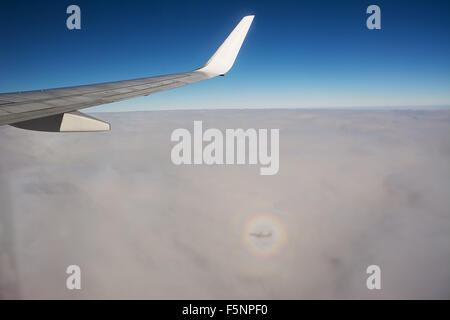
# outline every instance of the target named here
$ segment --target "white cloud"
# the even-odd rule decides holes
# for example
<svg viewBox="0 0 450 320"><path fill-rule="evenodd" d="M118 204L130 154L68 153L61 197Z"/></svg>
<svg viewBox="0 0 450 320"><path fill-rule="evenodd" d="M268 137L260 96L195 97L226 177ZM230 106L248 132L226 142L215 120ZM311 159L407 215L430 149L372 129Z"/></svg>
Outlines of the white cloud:
<svg viewBox="0 0 450 320"><path fill-rule="evenodd" d="M0 213L0 296L28 298L295 298L449 298L450 228L448 191L450 186L450 113L445 111L428 112L418 111L389 112L373 111L199 111L104 114L100 116L112 124L112 132L103 134L53 134L29 132L9 127L0 127ZM280 128L280 172L274 176L259 176L257 166L174 166L170 160L170 134L175 128L192 126L192 121L201 119L207 128ZM286 242L269 255L255 254L247 244L258 240L245 235L247 223L257 215L274 215L280 226L271 231L283 230ZM82 291L76 292L65 290L65 268L75 263L82 268ZM366 290L366 267L371 264L380 265L382 273L382 291L374 292Z"/></svg>

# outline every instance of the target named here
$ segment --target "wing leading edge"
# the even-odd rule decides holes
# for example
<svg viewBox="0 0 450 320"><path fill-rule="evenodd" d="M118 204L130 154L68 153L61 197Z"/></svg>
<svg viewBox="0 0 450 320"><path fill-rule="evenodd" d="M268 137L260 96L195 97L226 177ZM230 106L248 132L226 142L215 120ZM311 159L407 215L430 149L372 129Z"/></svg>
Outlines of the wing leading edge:
<svg viewBox="0 0 450 320"><path fill-rule="evenodd" d="M203 67L190 72L120 81L96 84L62 88L0 94L0 125L10 125L20 128L40 131L63 132L90 131L106 131L110 128L109 124L77 111L81 109L142 96L183 86L225 74L231 69L253 20L254 16L246 16L239 23L219 48Z"/></svg>

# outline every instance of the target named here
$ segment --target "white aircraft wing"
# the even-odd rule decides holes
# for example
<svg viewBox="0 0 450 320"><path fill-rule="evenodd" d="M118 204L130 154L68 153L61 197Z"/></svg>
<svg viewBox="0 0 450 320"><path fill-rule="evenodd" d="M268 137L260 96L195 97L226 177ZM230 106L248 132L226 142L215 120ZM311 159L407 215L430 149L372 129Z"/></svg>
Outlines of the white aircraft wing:
<svg viewBox="0 0 450 320"><path fill-rule="evenodd" d="M146 95L182 86L226 74L231 68L235 60L251 24L255 16L245 16L215 53L202 68L189 72L129 80L62 88L0 94L0 125L8 124L20 128L39 131L62 132L93 131L106 131L110 129L110 124L86 115L77 110Z"/></svg>

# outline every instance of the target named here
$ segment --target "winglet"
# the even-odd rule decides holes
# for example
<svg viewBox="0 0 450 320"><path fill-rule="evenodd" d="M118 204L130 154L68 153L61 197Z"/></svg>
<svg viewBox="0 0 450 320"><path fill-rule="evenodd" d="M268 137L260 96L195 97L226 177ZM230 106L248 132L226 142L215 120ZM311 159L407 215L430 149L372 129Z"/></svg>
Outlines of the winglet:
<svg viewBox="0 0 450 320"><path fill-rule="evenodd" d="M203 67L197 70L208 74L212 76L224 75L226 73L230 70L236 58L252 22L255 15L250 15L244 17L226 39L214 54Z"/></svg>

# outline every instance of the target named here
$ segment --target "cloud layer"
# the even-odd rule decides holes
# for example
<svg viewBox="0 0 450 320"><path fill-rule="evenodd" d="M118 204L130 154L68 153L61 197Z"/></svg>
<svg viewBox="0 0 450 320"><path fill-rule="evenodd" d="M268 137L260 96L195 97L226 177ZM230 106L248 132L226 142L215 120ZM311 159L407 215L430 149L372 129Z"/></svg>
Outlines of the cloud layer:
<svg viewBox="0 0 450 320"><path fill-rule="evenodd" d="M60 134L30 132L10 127L0 127L0 298L95 298L204 299L397 298L450 298L450 111L393 111L259 110L231 111L167 111L100 115L113 125L110 133ZM192 128L194 120L202 120L205 128L280 128L280 170L276 176L259 176L259 166L174 166L170 160L170 133L177 128ZM65 288L67 265L78 264L82 271L82 291L70 291ZM382 291L369 291L366 287L366 267L372 264L380 265L382 274Z"/></svg>

